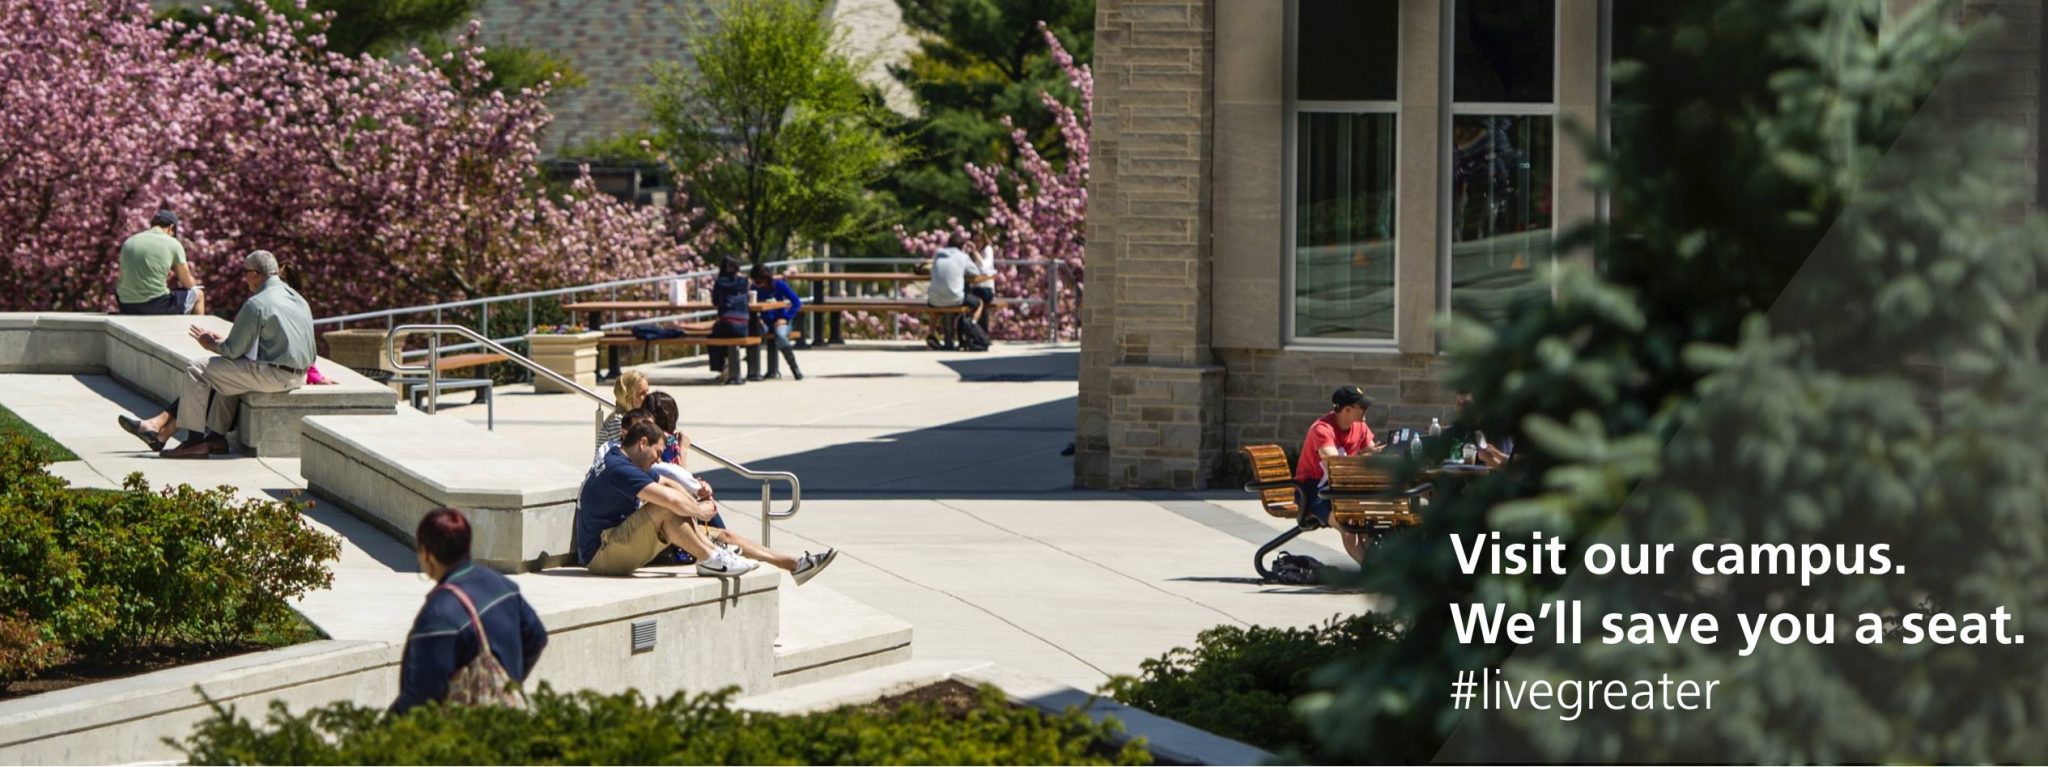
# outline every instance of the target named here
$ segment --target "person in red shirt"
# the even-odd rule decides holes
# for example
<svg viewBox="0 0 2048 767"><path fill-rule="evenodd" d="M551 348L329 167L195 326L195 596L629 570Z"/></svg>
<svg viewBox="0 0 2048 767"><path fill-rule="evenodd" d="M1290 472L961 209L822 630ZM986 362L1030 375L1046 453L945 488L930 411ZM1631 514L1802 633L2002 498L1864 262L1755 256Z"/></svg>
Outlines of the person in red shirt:
<svg viewBox="0 0 2048 767"><path fill-rule="evenodd" d="M1320 497L1320 488L1326 484L1324 458L1333 456L1368 455L1380 451L1364 418L1373 401L1358 386L1347 385L1338 388L1332 395L1332 410L1310 425L1301 450L1294 479L1301 509L1314 515L1325 524L1329 525L1330 503ZM1360 536L1340 531L1346 551L1354 560L1362 562L1363 554L1369 543Z"/></svg>

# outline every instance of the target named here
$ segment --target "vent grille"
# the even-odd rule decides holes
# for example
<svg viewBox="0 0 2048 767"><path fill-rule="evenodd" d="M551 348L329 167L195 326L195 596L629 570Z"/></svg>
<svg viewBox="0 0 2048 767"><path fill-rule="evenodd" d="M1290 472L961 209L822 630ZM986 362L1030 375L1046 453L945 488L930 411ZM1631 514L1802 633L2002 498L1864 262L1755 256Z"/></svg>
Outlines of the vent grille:
<svg viewBox="0 0 2048 767"><path fill-rule="evenodd" d="M643 621L636 621L631 624L631 631L632 653L650 652L655 646L657 636L656 622L652 619Z"/></svg>

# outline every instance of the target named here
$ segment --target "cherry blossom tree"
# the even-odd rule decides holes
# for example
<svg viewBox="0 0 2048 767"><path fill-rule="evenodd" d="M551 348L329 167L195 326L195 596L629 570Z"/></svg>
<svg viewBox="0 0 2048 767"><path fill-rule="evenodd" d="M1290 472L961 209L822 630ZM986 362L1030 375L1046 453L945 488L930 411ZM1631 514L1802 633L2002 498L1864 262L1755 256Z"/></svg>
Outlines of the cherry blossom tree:
<svg viewBox="0 0 2048 767"><path fill-rule="evenodd" d="M965 223L950 218L947 227L912 234L898 228L898 237L909 252L928 257L949 239L979 231L990 235L999 259L1042 260L1060 265L1061 292L1049 300L1057 301L1060 337L1078 337L1079 329L1093 97L1093 74L1088 66L1078 64L1042 22L1039 27L1053 57L1077 95L1077 106L1070 106L1051 93L1040 93L1041 100L1052 113L1068 158L1058 165L1044 158L1025 133L1006 119L1020 171L966 164L964 169L989 209L981 221ZM1050 319L1047 304L1012 304L998 311L993 328L999 337L1010 339L1045 339ZM1047 289L1046 271L1056 266L998 266L998 297L1018 298L1037 297Z"/></svg>
<svg viewBox="0 0 2048 767"><path fill-rule="evenodd" d="M482 87L489 76L474 23L438 63L417 52L400 59L343 56L324 49L321 14L300 21L264 11L252 17L207 13L197 22L152 22L148 3L117 0L0 0L0 136L0 231L0 257L24 286L0 301L15 308L93 309L110 307L117 245L161 205L180 213L193 264L222 307L239 302L239 255L258 247L277 252L318 313L332 314L675 271L691 265L709 233L688 203L661 209L637 208L598 194L586 175L558 199L543 193L536 136L549 122L544 86L506 93Z"/></svg>

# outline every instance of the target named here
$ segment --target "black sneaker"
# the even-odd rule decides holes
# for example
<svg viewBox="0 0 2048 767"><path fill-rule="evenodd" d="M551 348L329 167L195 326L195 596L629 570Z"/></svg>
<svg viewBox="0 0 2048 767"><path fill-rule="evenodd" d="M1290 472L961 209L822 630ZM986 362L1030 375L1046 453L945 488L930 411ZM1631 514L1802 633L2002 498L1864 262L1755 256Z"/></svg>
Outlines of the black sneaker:
<svg viewBox="0 0 2048 767"><path fill-rule="evenodd" d="M823 554L814 555L807 552L799 561L792 574L797 585L802 585L819 573L836 558L836 550L828 548Z"/></svg>

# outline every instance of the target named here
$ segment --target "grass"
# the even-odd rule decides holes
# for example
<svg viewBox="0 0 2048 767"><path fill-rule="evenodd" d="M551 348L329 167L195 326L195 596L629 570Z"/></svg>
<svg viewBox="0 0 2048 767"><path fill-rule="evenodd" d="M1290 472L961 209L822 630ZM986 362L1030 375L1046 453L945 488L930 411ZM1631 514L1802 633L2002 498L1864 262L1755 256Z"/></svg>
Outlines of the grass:
<svg viewBox="0 0 2048 767"><path fill-rule="evenodd" d="M36 428L5 407L0 405L0 442L17 435L29 440L40 456L51 462L78 460L78 456L67 449L47 434Z"/></svg>

